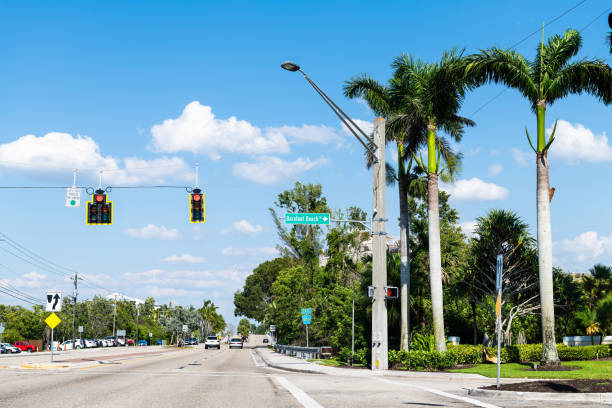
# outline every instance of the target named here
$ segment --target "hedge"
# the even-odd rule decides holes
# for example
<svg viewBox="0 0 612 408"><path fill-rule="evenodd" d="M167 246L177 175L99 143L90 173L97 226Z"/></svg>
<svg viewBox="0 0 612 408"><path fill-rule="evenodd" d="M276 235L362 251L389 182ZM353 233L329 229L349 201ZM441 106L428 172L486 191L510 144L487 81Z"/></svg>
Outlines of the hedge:
<svg viewBox="0 0 612 408"><path fill-rule="evenodd" d="M477 364L485 362L485 348L481 345L449 345L446 354L435 351L419 351L389 350L388 359L390 367L400 367L412 370L438 370L450 368L458 364ZM557 343L557 349L560 360L566 361L581 360L589 360L611 356L610 345L601 345L577 347L572 347ZM540 362L542 354L542 344L527 344L502 347L500 354L502 363L533 362ZM490 354L496 356L497 348L487 348Z"/></svg>

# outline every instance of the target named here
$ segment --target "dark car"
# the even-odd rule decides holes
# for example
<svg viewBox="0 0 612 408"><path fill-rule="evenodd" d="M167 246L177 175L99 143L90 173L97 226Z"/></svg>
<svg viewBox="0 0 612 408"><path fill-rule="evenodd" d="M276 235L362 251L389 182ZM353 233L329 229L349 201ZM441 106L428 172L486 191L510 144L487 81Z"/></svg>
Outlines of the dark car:
<svg viewBox="0 0 612 408"><path fill-rule="evenodd" d="M263 343L268 343L269 341L267 337L263 339Z"/></svg>
<svg viewBox="0 0 612 408"><path fill-rule="evenodd" d="M0 345L0 354L4 354L8 353L8 351L4 346Z"/></svg>
<svg viewBox="0 0 612 408"><path fill-rule="evenodd" d="M185 345L198 345L198 339L194 337L195 338L189 338L185 339Z"/></svg>

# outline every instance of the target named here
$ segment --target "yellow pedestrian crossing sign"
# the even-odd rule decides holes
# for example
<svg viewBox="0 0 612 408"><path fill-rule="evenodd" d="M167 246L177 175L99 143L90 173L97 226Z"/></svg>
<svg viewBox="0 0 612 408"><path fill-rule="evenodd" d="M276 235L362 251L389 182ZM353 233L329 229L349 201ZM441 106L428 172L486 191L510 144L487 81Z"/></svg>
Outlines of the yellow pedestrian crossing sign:
<svg viewBox="0 0 612 408"><path fill-rule="evenodd" d="M52 329L54 329L61 321L61 320L55 313L51 313L45 320L45 323Z"/></svg>

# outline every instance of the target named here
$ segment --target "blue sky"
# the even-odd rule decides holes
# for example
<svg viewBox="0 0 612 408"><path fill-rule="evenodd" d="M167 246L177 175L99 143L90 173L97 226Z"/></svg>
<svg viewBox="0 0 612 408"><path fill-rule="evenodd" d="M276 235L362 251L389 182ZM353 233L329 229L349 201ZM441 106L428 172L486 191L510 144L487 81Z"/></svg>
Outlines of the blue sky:
<svg viewBox="0 0 612 408"><path fill-rule="evenodd" d="M85 274L82 297L114 290L133 297L153 296L160 302L201 305L202 299L213 299L227 320L234 323L232 297L255 265L275 256L276 235L268 210L278 194L298 181L320 183L333 209L356 205L371 210L371 173L365 169L360 145L342 129L333 114L300 75L280 70L280 62L294 59L352 118L371 123L373 115L363 103L342 96L343 81L364 72L384 83L391 76L391 59L405 51L428 61L437 60L443 50L457 46L469 53L495 45L507 49L579 2L469 2L469 6L454 2L256 2L26 2L0 2L0 44L3 56L0 66L0 186L71 186L73 168L79 168L77 184L96 187L98 171L102 168L104 186L194 185L194 163L200 164L200 186L205 190L207 223L195 226L187 222L187 193L180 189L116 189L109 194L116 207L113 227L85 226L85 209L64 208L64 190L0 189L0 232L44 258ZM612 129L612 110L588 95L566 97L548 109L547 128L559 119L558 137L551 152L551 185L557 189L551 206L555 264L569 271L583 272L597 262L612 264L612 220L607 216L611 195L608 188L612 151L608 137ZM535 158L524 137L525 125L535 134L535 118L526 101L513 91L497 86L486 86L468 94L461 113L477 122L457 147L466 155L457 185L447 187L466 229L490 208L514 209L535 229ZM605 43L608 1L588 0L545 28L545 36L584 26L582 55L612 61ZM46 289L56 288L70 294L70 282L47 268L35 266L0 251L0 279L41 300ZM540 37L536 33L515 48L531 60ZM393 221L398 215L396 189L389 189L387 214ZM397 236L397 223L389 222L388 232ZM0 294L0 303L19 302ZM0 246L11 250L6 240Z"/></svg>

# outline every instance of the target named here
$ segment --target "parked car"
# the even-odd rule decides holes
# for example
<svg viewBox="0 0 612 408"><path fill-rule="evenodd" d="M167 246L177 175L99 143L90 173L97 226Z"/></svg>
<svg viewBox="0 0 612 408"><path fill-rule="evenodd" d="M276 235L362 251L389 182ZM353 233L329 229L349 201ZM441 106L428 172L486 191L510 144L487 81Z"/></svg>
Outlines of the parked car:
<svg viewBox="0 0 612 408"><path fill-rule="evenodd" d="M7 351L9 353L20 353L21 351L20 349L8 343L0 343L0 346L4 347Z"/></svg>
<svg viewBox="0 0 612 408"><path fill-rule="evenodd" d="M8 352L7 348L1 344L0 345L0 354L7 354Z"/></svg>
<svg viewBox="0 0 612 408"><path fill-rule="evenodd" d="M215 348L220 349L220 343L219 339L215 336L208 336L205 341L205 349L207 349L211 347Z"/></svg>
<svg viewBox="0 0 612 408"><path fill-rule="evenodd" d="M127 343L128 347L130 345L134 345L134 340L132 339L127 339Z"/></svg>
<svg viewBox="0 0 612 408"><path fill-rule="evenodd" d="M263 340L263 344L264 342L265 344L269 342L268 338L266 336Z"/></svg>
<svg viewBox="0 0 612 408"><path fill-rule="evenodd" d="M163 340L159 339L156 341L157 346L158 345L163 345Z"/></svg>
<svg viewBox="0 0 612 408"><path fill-rule="evenodd" d="M108 341L110 347L115 347L119 344L114 336L106 336L104 339Z"/></svg>
<svg viewBox="0 0 612 408"><path fill-rule="evenodd" d="M85 347L85 344L83 340L77 339L75 340L67 340L59 344L58 349L58 351L63 351L75 349L80 349Z"/></svg>
<svg viewBox="0 0 612 408"><path fill-rule="evenodd" d="M194 337L193 338L189 338L185 339L185 345L198 345L198 339Z"/></svg>
<svg viewBox="0 0 612 408"><path fill-rule="evenodd" d="M126 346L126 339L123 337L116 337L116 341L118 346Z"/></svg>
<svg viewBox="0 0 612 408"><path fill-rule="evenodd" d="M84 341L83 339L84 346L87 348L91 348L98 347L97 341L89 339L85 339Z"/></svg>
<svg viewBox="0 0 612 408"><path fill-rule="evenodd" d="M238 348L242 349L243 347L243 342L241 338L231 338L229 341L229 347L230 349L234 348Z"/></svg>
<svg viewBox="0 0 612 408"><path fill-rule="evenodd" d="M32 352L37 352L38 350L37 346L28 344L27 342L19 341L21 342L16 342L14 343L14 347L16 347L20 349L21 351Z"/></svg>
<svg viewBox="0 0 612 408"><path fill-rule="evenodd" d="M140 346L146 346L148 345L146 340L138 340L138 341L137 345Z"/></svg>

